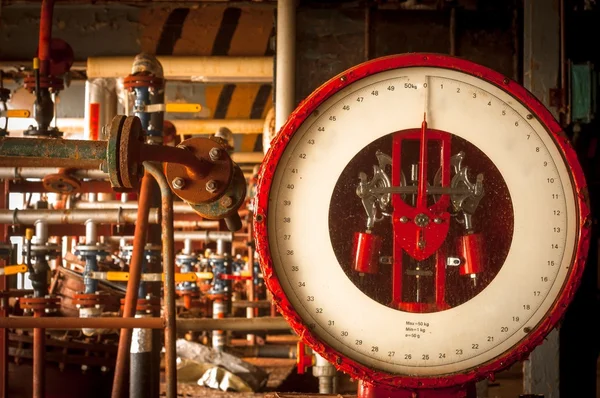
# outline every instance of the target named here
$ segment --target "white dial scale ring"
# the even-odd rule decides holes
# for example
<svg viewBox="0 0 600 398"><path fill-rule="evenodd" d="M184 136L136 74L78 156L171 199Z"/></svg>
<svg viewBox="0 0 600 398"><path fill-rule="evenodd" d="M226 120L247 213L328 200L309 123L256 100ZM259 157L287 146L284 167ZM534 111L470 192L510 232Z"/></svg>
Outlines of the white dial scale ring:
<svg viewBox="0 0 600 398"><path fill-rule="evenodd" d="M259 174L254 224L258 255L266 282L282 314L307 344L339 368L357 378L392 386L422 388L455 385L486 377L525 357L555 325L566 310L581 277L589 240L589 215L586 185L577 158L554 118L527 90L492 70L458 58L433 54L412 54L380 58L357 66L326 82L297 108L272 144ZM352 269L352 259L360 257L352 246L352 233L364 240L378 239L378 245L367 242L368 265L374 268ZM482 249L457 249L455 242L481 242ZM483 169L480 180L473 176ZM451 267L453 260L462 267Z"/></svg>

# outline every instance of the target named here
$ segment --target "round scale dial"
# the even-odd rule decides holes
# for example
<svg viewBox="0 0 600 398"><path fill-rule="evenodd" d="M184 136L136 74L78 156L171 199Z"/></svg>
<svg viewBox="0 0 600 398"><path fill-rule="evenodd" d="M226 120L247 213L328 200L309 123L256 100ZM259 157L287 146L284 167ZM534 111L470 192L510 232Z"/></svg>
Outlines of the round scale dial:
<svg viewBox="0 0 600 398"><path fill-rule="evenodd" d="M567 305L580 276L587 246L587 207L583 198L585 185L576 157L562 136L557 122L524 88L490 70L460 59L428 54L415 54L382 58L358 66L329 81L304 102L290 118L268 152L260 174L255 221L259 257L267 283L282 312L308 344L343 370L359 378L418 387L427 386L435 377L446 376L447 384L482 377L509 365L532 349L554 325Z"/></svg>

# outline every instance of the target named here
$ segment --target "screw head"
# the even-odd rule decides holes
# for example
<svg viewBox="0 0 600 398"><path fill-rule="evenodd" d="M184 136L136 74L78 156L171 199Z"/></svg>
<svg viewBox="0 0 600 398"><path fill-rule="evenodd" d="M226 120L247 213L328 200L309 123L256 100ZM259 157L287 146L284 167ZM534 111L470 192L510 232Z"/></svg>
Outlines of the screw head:
<svg viewBox="0 0 600 398"><path fill-rule="evenodd" d="M209 156L212 162L216 161L220 159L222 155L222 151L221 149L217 147L213 147L209 152Z"/></svg>
<svg viewBox="0 0 600 398"><path fill-rule="evenodd" d="M437 217L433 219L434 223L439 224L443 223L442 222L442 219Z"/></svg>
<svg viewBox="0 0 600 398"><path fill-rule="evenodd" d="M229 196L223 196L220 200L219 202L222 207L227 208L231 207L233 203L233 199Z"/></svg>
<svg viewBox="0 0 600 398"><path fill-rule="evenodd" d="M205 187L208 192L213 193L217 191L218 184L217 181L213 180L210 180L206 183Z"/></svg>
<svg viewBox="0 0 600 398"><path fill-rule="evenodd" d="M406 223L408 222L408 218L405 216L401 216L403 217L400 217L399 221L402 223Z"/></svg>
<svg viewBox="0 0 600 398"><path fill-rule="evenodd" d="M176 189L180 190L184 188L185 186L185 181L184 179L180 177L177 177L172 180L172 186Z"/></svg>

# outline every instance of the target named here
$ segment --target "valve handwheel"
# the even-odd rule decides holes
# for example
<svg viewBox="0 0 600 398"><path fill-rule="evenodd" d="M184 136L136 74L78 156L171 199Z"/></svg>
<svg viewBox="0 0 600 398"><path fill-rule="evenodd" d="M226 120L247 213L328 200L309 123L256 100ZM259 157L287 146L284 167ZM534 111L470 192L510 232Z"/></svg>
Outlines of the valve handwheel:
<svg viewBox="0 0 600 398"><path fill-rule="evenodd" d="M580 281L587 254L590 224L586 184L577 157L552 114L524 88L494 71L458 58L433 54L410 54L381 58L361 64L328 81L303 102L289 118L267 154L260 172L254 224L259 258L266 283L282 313L306 344L341 370L363 381L358 395L364 397L386 396L451 397L467 396L468 386L524 358L561 319Z"/></svg>

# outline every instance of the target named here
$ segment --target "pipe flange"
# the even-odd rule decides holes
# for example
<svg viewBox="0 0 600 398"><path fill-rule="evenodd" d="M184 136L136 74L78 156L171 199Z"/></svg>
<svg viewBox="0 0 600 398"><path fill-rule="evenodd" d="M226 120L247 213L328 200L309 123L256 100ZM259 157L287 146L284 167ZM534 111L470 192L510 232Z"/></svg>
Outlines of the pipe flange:
<svg viewBox="0 0 600 398"><path fill-rule="evenodd" d="M204 162L207 166L206 174L200 178L195 178L189 174L185 166L181 164L170 162L166 162L164 166L165 174L171 188L175 194L185 201L192 204L199 204L212 202L218 199L225 193L229 186L233 177L234 167L232 160L226 150L217 142L209 138L195 137L183 141L178 147L187 149ZM172 185L175 180L177 182L176 186ZM209 155L213 149L213 156ZM218 156L214 154L218 151Z"/></svg>
<svg viewBox="0 0 600 398"><path fill-rule="evenodd" d="M52 76L39 76L39 88L46 88L54 92L61 91L64 89L64 83L63 79L58 77ZM31 75L25 77L23 81L24 83L24 87L30 92L34 92L36 85L36 80L35 76Z"/></svg>
<svg viewBox="0 0 600 398"><path fill-rule="evenodd" d="M79 180L67 174L64 173L48 174L42 179L42 183L44 187L47 191L64 194L68 194L75 193L81 189L81 184Z"/></svg>
<svg viewBox="0 0 600 398"><path fill-rule="evenodd" d="M24 297L20 299L20 305L22 309L37 312L50 312L58 310L60 306L61 299L58 297L50 297L40 297L39 298L33 297Z"/></svg>
<svg viewBox="0 0 600 398"><path fill-rule="evenodd" d="M139 118L134 116L128 117L122 115L118 115L113 118L110 126L109 137L107 149L107 162L106 167L112 187L120 191L125 191L135 189L139 186L142 168L138 166L140 147L142 143L142 126Z"/></svg>
<svg viewBox="0 0 600 398"><path fill-rule="evenodd" d="M229 216L236 212L246 199L246 181L242 171L238 165L234 164L233 178L227 190L220 199L209 203L195 204L188 202L195 212L204 218L211 220L218 220Z"/></svg>
<svg viewBox="0 0 600 398"><path fill-rule="evenodd" d="M160 302L160 297L150 297L152 298L137 299L136 312L151 313L158 313L161 307ZM125 303L125 299L120 299L121 307L121 313L123 312L123 308Z"/></svg>
<svg viewBox="0 0 600 398"><path fill-rule="evenodd" d="M142 126L139 117L127 117L122 127L119 149L119 167L121 180L125 188L132 189L136 189L139 185L142 169L138 164L138 160L142 142Z"/></svg>
<svg viewBox="0 0 600 398"><path fill-rule="evenodd" d="M164 85L164 79L156 76L152 74L148 74L147 72L141 72L143 73L129 75L124 78L123 84L126 89L131 90L135 88L147 87L158 88L162 88Z"/></svg>
<svg viewBox="0 0 600 398"><path fill-rule="evenodd" d="M113 297L108 294L96 293L87 294L83 293L78 293L73 295L72 301L76 308L99 308L107 305L114 301Z"/></svg>

